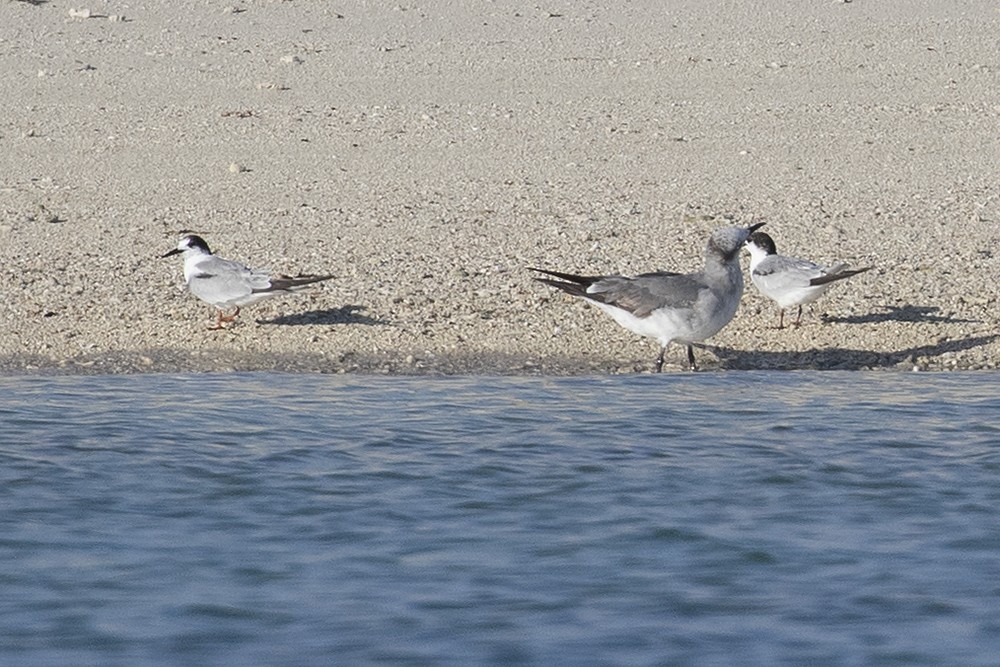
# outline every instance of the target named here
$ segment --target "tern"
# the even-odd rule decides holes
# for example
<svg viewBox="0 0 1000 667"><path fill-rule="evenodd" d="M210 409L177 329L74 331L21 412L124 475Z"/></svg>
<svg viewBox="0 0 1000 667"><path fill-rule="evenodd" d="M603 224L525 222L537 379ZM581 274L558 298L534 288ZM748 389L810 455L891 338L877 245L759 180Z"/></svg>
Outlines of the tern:
<svg viewBox="0 0 1000 667"><path fill-rule="evenodd" d="M729 227L717 229L711 234L705 250L705 264L703 269L695 273L653 272L630 277L616 275L606 276L583 276L535 268L530 269L551 277L536 279L570 294L585 299L612 317L621 326L639 335L656 339L661 347L656 363L656 372L662 372L666 347L673 341L686 345L690 370L698 370L691 343L703 341L717 333L732 320L738 308L744 287L744 279L739 260L740 251L750 235L765 223L758 223L745 228Z"/></svg>
<svg viewBox="0 0 1000 667"><path fill-rule="evenodd" d="M784 328L783 318L785 309L797 306L798 310L794 326L800 326L803 305L814 302L836 282L866 271L872 267L849 269L847 264L839 263L831 267L825 267L807 260L778 255L773 239L765 232L757 232L748 237L747 248L750 254L750 270L751 280L760 292L777 303L779 307L779 329Z"/></svg>
<svg viewBox="0 0 1000 667"><path fill-rule="evenodd" d="M273 296L293 293L311 284L330 279L332 275L302 275L294 277L271 274L268 270L253 269L237 262L220 258L213 254L205 240L195 234L187 234L181 238L176 248L164 254L164 258L181 253L184 261L184 278L190 292L203 301L218 309L217 322L209 329L216 330L223 328L223 323L235 321L242 307Z"/></svg>

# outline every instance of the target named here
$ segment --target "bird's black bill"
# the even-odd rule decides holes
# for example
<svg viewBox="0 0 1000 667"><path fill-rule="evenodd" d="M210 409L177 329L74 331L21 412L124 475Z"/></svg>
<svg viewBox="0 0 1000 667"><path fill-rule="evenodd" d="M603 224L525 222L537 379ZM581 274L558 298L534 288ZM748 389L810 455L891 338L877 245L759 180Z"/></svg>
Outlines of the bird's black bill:
<svg viewBox="0 0 1000 667"><path fill-rule="evenodd" d="M172 250L162 255L161 254L161 258L165 258L182 252L180 249L176 248Z"/></svg>

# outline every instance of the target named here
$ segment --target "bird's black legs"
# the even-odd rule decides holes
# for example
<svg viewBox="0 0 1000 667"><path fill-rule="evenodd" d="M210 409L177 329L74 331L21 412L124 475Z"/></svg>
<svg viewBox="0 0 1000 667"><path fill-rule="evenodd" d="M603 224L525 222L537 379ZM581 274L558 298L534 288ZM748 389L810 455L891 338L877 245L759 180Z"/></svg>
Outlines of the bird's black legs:
<svg viewBox="0 0 1000 667"><path fill-rule="evenodd" d="M692 345L687 345L687 356L689 364L689 369L692 371L697 371L698 369ZM666 348L666 346L661 347L659 356L656 363L655 370L656 373L661 373L664 363L664 359Z"/></svg>
<svg viewBox="0 0 1000 667"><path fill-rule="evenodd" d="M800 304L798 307L797 316L794 324L795 328L800 326L801 317L802 313L802 307Z"/></svg>
<svg viewBox="0 0 1000 667"><path fill-rule="evenodd" d="M693 347L689 344L687 347L687 355L691 372L692 371L698 371L697 366L693 350Z"/></svg>

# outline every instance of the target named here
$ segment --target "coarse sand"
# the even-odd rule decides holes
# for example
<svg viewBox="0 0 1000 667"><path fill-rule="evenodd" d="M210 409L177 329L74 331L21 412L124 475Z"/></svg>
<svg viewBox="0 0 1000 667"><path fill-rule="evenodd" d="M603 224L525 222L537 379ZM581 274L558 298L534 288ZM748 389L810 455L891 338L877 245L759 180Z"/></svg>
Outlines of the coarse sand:
<svg viewBox="0 0 1000 667"><path fill-rule="evenodd" d="M778 310L749 284L735 319L696 353L704 369L996 369L1000 364L1000 191L1000 7L980 0L777 0L765 3L712 3L699 0L445 2L194 1L0 0L0 374L258 370L416 374L597 374L651 371L658 345L622 329L598 310L536 282L526 267L594 274L697 270L708 234L719 226L764 222L782 254L873 269L836 285L804 313L802 327L775 330ZM179 260L159 257L175 246L182 229L199 232L220 256L285 273L332 273L337 277L305 293L249 306L230 329L210 332L211 310L184 290ZM666 370L685 368L683 346L671 347Z"/></svg>

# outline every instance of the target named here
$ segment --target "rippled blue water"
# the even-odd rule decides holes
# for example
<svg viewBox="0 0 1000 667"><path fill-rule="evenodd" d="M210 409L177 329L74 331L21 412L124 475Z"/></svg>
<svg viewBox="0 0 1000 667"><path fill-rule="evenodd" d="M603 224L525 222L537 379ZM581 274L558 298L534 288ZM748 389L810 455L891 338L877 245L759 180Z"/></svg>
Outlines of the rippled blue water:
<svg viewBox="0 0 1000 667"><path fill-rule="evenodd" d="M555 379L326 377L263 374L0 379L0 665L353 665L374 664L633 665L670 664L988 665L1000 656L1000 376L993 374L734 373Z"/></svg>

